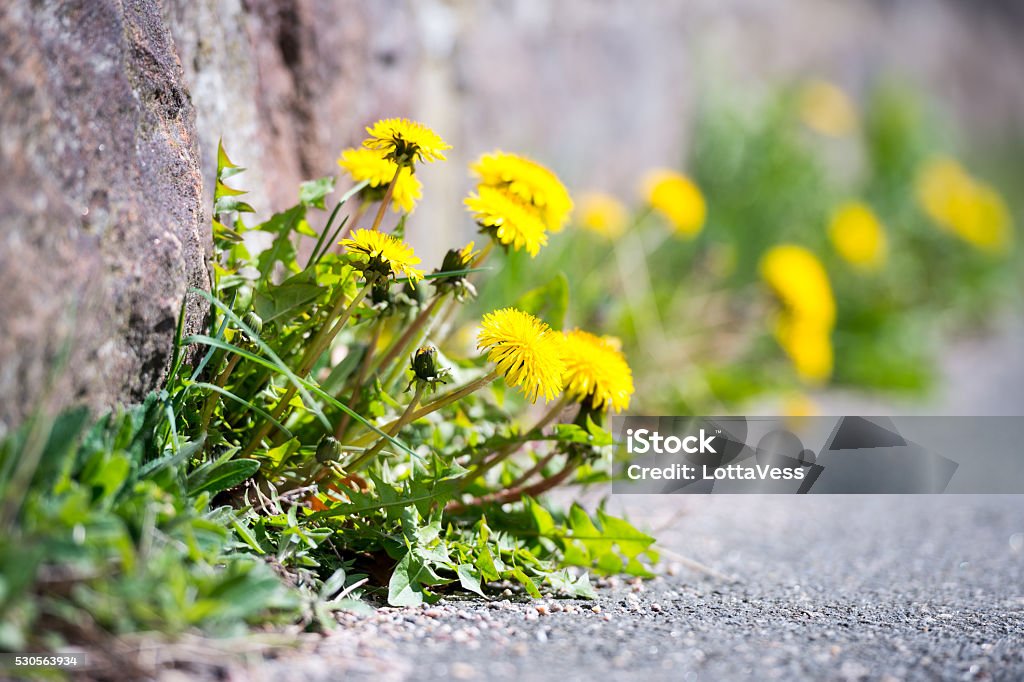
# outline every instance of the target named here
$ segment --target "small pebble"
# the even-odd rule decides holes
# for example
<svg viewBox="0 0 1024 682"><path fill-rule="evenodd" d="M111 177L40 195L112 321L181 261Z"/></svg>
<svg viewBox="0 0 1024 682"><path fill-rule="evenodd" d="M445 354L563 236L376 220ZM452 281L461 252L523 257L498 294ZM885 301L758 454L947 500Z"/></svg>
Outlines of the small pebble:
<svg viewBox="0 0 1024 682"><path fill-rule="evenodd" d="M477 677L477 672L475 668L468 663L460 662L456 662L451 665L451 676L456 679L463 680L469 680Z"/></svg>

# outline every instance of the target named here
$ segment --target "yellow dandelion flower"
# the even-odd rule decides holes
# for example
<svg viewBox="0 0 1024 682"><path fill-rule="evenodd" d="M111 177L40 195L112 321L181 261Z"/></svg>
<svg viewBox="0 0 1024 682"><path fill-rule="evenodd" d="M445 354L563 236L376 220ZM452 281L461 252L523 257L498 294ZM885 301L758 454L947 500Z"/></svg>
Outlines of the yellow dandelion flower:
<svg viewBox="0 0 1024 682"><path fill-rule="evenodd" d="M937 157L926 162L918 172L915 184L916 197L924 212L937 223L944 227L949 227L950 220L956 211L956 204L964 197L970 194L973 182L970 176L956 160L948 157Z"/></svg>
<svg viewBox="0 0 1024 682"><path fill-rule="evenodd" d="M916 192L918 201L925 213L939 226L980 249L996 253L1006 251L1012 242L1012 219L1003 198L990 186L974 179L953 159L942 157L927 162L919 172L916 182Z"/></svg>
<svg viewBox="0 0 1024 682"><path fill-rule="evenodd" d="M828 229L828 235L836 252L846 261L856 268L863 270L875 270L885 262L887 252L887 242L885 230L876 215L866 203L853 201L840 205L833 214Z"/></svg>
<svg viewBox="0 0 1024 682"><path fill-rule="evenodd" d="M628 211L624 204L611 195L603 193L590 193L582 197L577 218L579 225L588 230L612 240L616 239L624 233L627 227L629 216Z"/></svg>
<svg viewBox="0 0 1024 682"><path fill-rule="evenodd" d="M445 159L443 151L451 148L439 135L421 123L402 118L381 119L365 129L370 136L363 143L364 147L381 152L384 156L401 165L410 166L416 161L429 162Z"/></svg>
<svg viewBox="0 0 1024 682"><path fill-rule="evenodd" d="M667 169L656 169L646 175L642 184L643 195L648 204L663 216L680 236L689 237L696 236L702 229L706 219L707 207L703 194L693 181L681 173Z"/></svg>
<svg viewBox="0 0 1024 682"><path fill-rule="evenodd" d="M368 189L375 190L379 197L374 196L373 199L382 199L385 191L399 166L393 161L386 158L378 151L362 148L344 150L338 160L338 165L346 171L355 182L368 182ZM422 184L409 167L403 166L399 171L392 197L392 207L395 212L412 213L417 201L422 198Z"/></svg>
<svg viewBox="0 0 1024 682"><path fill-rule="evenodd" d="M528 400L534 403L541 394L546 400L554 399L562 389L565 366L563 359L563 336L534 316L514 308L505 308L487 314L483 317L477 339L477 349L488 351L488 360L493 361L509 385L520 387Z"/></svg>
<svg viewBox="0 0 1024 682"><path fill-rule="evenodd" d="M1012 243L1012 220L1010 212L1003 198L995 189L984 183L976 182L969 210L955 223L957 234L963 239L979 249L993 253L1005 253Z"/></svg>
<svg viewBox="0 0 1024 682"><path fill-rule="evenodd" d="M423 272L413 267L420 262L420 258L416 257L411 246L390 234L366 229L356 229L350 238L342 240L341 244L349 253L367 256L369 267L374 268L379 265L387 266L393 276L404 275L412 285L423 277Z"/></svg>
<svg viewBox="0 0 1024 682"><path fill-rule="evenodd" d="M834 84L824 81L813 81L802 88L799 96L798 107L799 116L803 123L813 130L823 135L835 137L845 136L855 131L859 122L855 106L845 92Z"/></svg>
<svg viewBox="0 0 1024 682"><path fill-rule="evenodd" d="M564 376L565 390L568 396L578 402L583 402L589 399L592 406L598 410L609 407L618 413L628 408L634 389L632 372L622 353L610 339L602 338L581 330L565 332L564 357L566 368Z"/></svg>
<svg viewBox="0 0 1024 682"><path fill-rule="evenodd" d="M465 205L473 215L476 222L493 235L499 243L513 248L525 250L534 258L542 246L546 245L548 240L545 229L545 225L536 208L520 199L493 187L481 186L476 193L472 194L463 201Z"/></svg>
<svg viewBox="0 0 1024 682"><path fill-rule="evenodd" d="M760 270L762 277L776 293L789 315L807 321L812 321L824 328L830 328L835 321L835 303L828 276L824 267L815 255L805 248L794 244L777 245L765 253L760 262Z"/></svg>
<svg viewBox="0 0 1024 682"><path fill-rule="evenodd" d="M478 187L490 187L503 190L525 203L537 208L546 228L554 233L560 230L565 226L573 208L573 202L567 189L554 173L540 164L524 156L498 151L482 156L469 167L479 180Z"/></svg>
<svg viewBox="0 0 1024 682"><path fill-rule="evenodd" d="M828 379L831 374L833 366L833 350L830 337L830 328L815 321L784 314L778 319L775 329L775 335L779 344L789 357L798 375L808 383L820 383Z"/></svg>

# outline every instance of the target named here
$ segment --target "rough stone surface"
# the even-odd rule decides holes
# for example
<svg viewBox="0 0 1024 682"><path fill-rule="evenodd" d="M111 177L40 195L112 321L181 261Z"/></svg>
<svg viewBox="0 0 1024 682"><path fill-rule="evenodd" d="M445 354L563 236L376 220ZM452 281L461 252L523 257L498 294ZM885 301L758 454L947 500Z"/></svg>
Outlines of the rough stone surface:
<svg viewBox="0 0 1024 682"><path fill-rule="evenodd" d="M163 24L158 0L82 0L54 3L13 0L0 9L0 265L0 425L11 425L37 406L55 407L84 401L98 407L140 398L161 381L171 351L177 315L188 286L208 286L206 216L194 129L194 114L170 35ZM195 328L205 312L195 301L189 308L188 325Z"/></svg>
<svg viewBox="0 0 1024 682"><path fill-rule="evenodd" d="M222 139L231 158L249 170L233 184L252 190L254 205L263 214L295 204L299 182L337 172L336 160L342 148L362 141L364 126L381 116L414 115L416 73L419 54L414 12L408 4L399 0L364 2L353 0L167 0L163 9L176 43L196 107L198 131L206 186L213 187L218 139Z"/></svg>

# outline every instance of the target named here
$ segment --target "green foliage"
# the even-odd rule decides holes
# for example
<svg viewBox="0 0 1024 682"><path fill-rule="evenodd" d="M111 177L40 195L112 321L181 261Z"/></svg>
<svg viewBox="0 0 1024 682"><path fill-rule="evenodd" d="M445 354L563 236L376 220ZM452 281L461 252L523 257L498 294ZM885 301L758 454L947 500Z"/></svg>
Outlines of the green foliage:
<svg viewBox="0 0 1024 682"><path fill-rule="evenodd" d="M0 648L53 647L62 640L91 641L102 634L157 629L172 634L195 628L227 635L254 623L297 621L311 627L330 627L333 611L370 599L411 606L457 590L488 597L494 584L516 584L528 595L593 596L588 574L615 572L649 575L652 539L600 510L592 518L577 506L564 516L533 498L580 468L590 481L605 480L596 464L611 441L597 414L586 413L579 424L522 430L514 426L521 401L505 399L504 390L459 392L483 375L483 360L429 350L430 371L412 372L407 360L436 322L474 291L473 285L424 287L432 278L467 278L478 266L435 273L415 288L404 278L375 279L365 263L334 248L352 216L340 217L347 203L367 186L362 182L340 197L323 223L334 178L303 182L296 205L249 226L241 216L255 211L231 184L242 171L220 148L214 204L213 292L194 292L212 304L209 329L184 337L184 309L166 386L139 405L109 414L92 424L85 409L68 411L50 423L38 416L0 443L0 614ZM561 328L569 311L569 280L559 273L523 298L519 303ZM403 215L393 231L400 236L407 225Z"/></svg>
<svg viewBox="0 0 1024 682"><path fill-rule="evenodd" d="M159 394L152 394L144 404L109 414L91 426L85 409L71 410L51 422L37 416L0 443L0 492L4 501L0 545L0 648L15 650L94 638L100 634L155 629L174 634L196 626L228 634L251 623L298 616L301 600L289 593L265 563L236 549L238 542L231 525L241 523L238 510L210 505L211 482L191 490L187 468L202 443L188 442L176 450L155 438L156 427L165 417Z"/></svg>
<svg viewBox="0 0 1024 682"><path fill-rule="evenodd" d="M565 325L601 329L619 337L642 387L630 411L640 414L709 414L741 411L753 400L777 402L822 387L799 376L773 334L780 302L762 280L758 264L767 251L778 244L796 244L809 250L826 268L838 314L830 335L835 361L829 383L850 389L919 395L934 386L937 370L936 355L949 335L985 328L1008 305L1020 305L1020 251L984 251L936 224L923 208L918 185L924 166L934 158L953 154L948 142L956 137L916 91L904 83L882 83L868 92L861 107L851 100L853 127L842 137L829 137L813 130L801 117L801 88L783 88L758 98L734 89L711 88L700 98L684 168L706 200L707 216L703 229L690 239L676 234L642 194L623 208L627 214L621 237L585 230L586 220L578 215L576 228L555 235L534 260L521 253L500 254L491 285L482 290L477 311L492 310L508 295L540 312L555 299L551 292L532 288L531 273L559 269L572 284L573 301ZM830 241L828 228L835 208L852 200L869 205L883 227L888 245L885 263L875 270L862 271L843 259ZM1003 168L1004 180L1020 173L1019 159ZM629 198L635 187L614 188L620 202Z"/></svg>

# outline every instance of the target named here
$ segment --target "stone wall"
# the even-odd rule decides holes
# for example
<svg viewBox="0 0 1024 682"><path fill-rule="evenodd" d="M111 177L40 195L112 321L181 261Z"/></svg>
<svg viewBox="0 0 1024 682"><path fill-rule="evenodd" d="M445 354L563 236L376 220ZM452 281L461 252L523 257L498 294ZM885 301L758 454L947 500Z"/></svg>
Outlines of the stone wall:
<svg viewBox="0 0 1024 682"><path fill-rule="evenodd" d="M83 401L99 407L144 396L162 378L172 345L177 316L188 286L209 286L205 262L209 239L192 106L170 35L161 21L158 0L81 0L77 2L45 3L14 0L0 8L0 305L0 432L37 407L52 408ZM197 329L205 309L196 302L189 307L188 326Z"/></svg>

